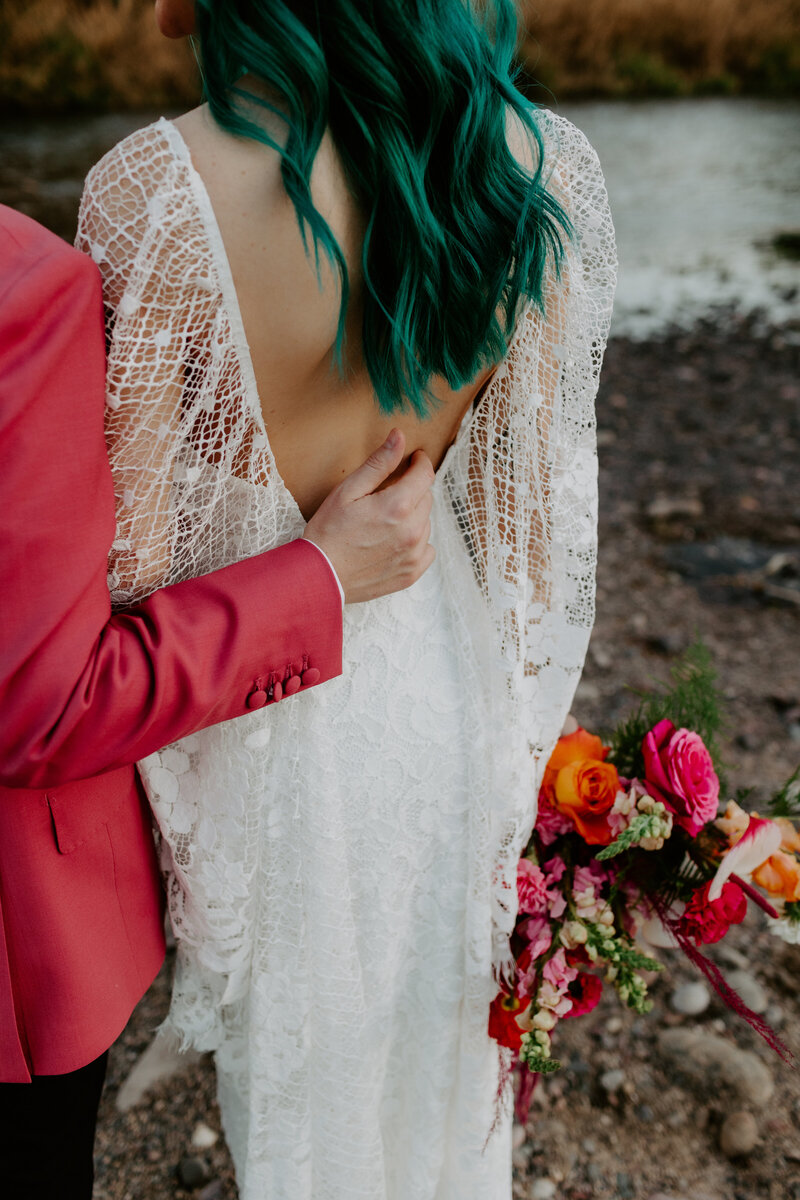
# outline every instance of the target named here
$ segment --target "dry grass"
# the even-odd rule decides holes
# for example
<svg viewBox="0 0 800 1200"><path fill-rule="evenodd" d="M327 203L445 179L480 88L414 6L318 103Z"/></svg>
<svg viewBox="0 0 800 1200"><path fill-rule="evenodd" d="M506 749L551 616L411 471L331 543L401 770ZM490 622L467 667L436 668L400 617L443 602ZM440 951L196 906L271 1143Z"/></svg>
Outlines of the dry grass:
<svg viewBox="0 0 800 1200"><path fill-rule="evenodd" d="M522 55L528 74L554 90L557 96L584 94L667 94L750 91L772 94L798 94L800 90L800 0L529 0L523 0L523 12L528 32Z"/></svg>
<svg viewBox="0 0 800 1200"><path fill-rule="evenodd" d="M522 59L529 77L537 80L556 95L652 95L742 91L800 95L800 0L533 0L520 0L528 33L522 44ZM66 109L141 108L190 103L198 96L197 73L186 44L166 42L156 30L151 0L0 0L0 110L57 111Z"/></svg>
<svg viewBox="0 0 800 1200"><path fill-rule="evenodd" d="M146 108L197 101L199 88L190 50L186 42L171 42L161 36L155 24L152 0L0 0L0 108L6 111L59 111L71 109Z"/></svg>

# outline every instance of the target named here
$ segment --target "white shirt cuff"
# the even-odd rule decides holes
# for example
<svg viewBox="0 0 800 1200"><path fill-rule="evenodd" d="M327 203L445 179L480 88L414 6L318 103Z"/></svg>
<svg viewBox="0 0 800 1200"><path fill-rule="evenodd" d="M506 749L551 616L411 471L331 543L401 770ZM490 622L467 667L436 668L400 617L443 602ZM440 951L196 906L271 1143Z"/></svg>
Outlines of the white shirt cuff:
<svg viewBox="0 0 800 1200"><path fill-rule="evenodd" d="M332 573L341 597L342 607L345 605L345 594L341 582L335 569L330 559L313 540L304 536L302 540L305 540L315 547L325 560L329 567Z"/></svg>

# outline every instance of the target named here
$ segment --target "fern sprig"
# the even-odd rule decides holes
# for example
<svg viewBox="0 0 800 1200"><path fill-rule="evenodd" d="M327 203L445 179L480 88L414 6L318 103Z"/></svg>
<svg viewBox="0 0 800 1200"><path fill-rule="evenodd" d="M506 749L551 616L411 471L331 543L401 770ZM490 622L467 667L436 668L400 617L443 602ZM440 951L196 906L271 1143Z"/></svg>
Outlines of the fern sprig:
<svg viewBox="0 0 800 1200"><path fill-rule="evenodd" d="M668 718L679 728L685 727L697 732L707 747L722 781L722 773L717 736L724 723L722 698L716 683L717 677L707 647L699 640L684 652L671 668L671 685L656 684L651 691L638 691L639 703L635 711L614 730L609 739L610 749L609 759L624 777L642 776L644 772L642 745L645 736L661 719Z"/></svg>

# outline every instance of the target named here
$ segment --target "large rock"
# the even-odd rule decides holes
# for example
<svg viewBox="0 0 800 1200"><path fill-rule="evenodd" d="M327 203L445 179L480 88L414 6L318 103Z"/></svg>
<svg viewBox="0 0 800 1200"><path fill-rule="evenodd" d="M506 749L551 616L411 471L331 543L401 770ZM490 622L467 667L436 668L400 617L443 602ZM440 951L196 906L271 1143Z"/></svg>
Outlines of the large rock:
<svg viewBox="0 0 800 1200"><path fill-rule="evenodd" d="M724 1092L745 1105L762 1108L774 1093L773 1079L767 1067L756 1055L702 1028L680 1028L663 1029L658 1039L659 1051L671 1068L676 1079L681 1079L703 1094Z"/></svg>

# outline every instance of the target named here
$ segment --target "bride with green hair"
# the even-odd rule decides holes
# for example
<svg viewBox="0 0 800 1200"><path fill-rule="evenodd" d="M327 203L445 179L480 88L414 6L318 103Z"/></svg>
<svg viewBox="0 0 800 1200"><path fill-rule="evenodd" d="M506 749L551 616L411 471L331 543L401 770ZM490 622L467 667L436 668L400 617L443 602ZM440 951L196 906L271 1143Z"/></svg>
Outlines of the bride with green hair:
<svg viewBox="0 0 800 1200"><path fill-rule="evenodd" d="M156 0L162 32L196 37L206 103L174 121L160 120L125 139L88 176L78 238L103 272L109 346L107 435L118 500L118 531L109 562L113 605L123 609L160 586L232 563L299 535L324 496L394 427L437 467L427 507L433 565L411 589L344 610L344 675L295 697L297 664L257 682L258 703L246 717L185 738L139 764L157 821L178 962L168 1025L188 1045L215 1052L222 1117L243 1200L511 1200L509 1061L487 1033L489 1004L510 970L518 856L533 826L539 781L574 694L592 626L596 543L596 461L593 406L614 293L614 236L597 155L570 122L527 103L512 82L518 18L511 0Z"/></svg>

